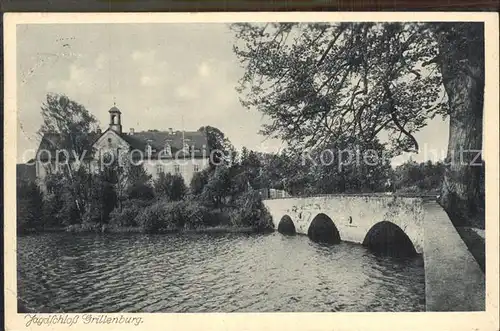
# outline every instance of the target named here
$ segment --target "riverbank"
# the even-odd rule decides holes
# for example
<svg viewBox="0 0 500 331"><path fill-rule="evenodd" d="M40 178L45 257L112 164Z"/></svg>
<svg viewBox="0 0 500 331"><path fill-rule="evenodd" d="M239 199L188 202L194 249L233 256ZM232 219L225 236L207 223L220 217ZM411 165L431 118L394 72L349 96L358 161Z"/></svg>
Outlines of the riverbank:
<svg viewBox="0 0 500 331"><path fill-rule="evenodd" d="M52 233L125 233L144 233L143 229L139 227L112 227L108 226L100 229L93 227L83 227L79 225L75 226L67 227L49 228L40 230L34 229L27 229L20 234ZM253 227L227 226L215 226L211 227L203 227L192 229L161 229L155 233L160 234L185 233L242 233L247 234L267 232L273 232L273 229L269 229L263 230Z"/></svg>

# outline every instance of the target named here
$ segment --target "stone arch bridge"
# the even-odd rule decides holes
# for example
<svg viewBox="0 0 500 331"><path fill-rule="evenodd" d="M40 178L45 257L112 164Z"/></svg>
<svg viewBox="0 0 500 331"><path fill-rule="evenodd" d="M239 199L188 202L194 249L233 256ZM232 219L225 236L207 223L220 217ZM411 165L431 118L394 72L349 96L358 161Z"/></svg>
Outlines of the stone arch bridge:
<svg viewBox="0 0 500 331"><path fill-rule="evenodd" d="M381 225L393 227L411 241L416 253L423 255L425 269L426 311L476 311L485 309L485 285L484 274L458 233L445 212L435 201L435 197L400 196L383 194L377 195L362 195L329 195L310 197L294 197L263 200L265 205L271 214L275 228L283 227L299 234L315 235L311 231L317 222L334 223L333 232L340 240L366 244L369 233L377 230ZM320 232L325 230L319 226Z"/></svg>

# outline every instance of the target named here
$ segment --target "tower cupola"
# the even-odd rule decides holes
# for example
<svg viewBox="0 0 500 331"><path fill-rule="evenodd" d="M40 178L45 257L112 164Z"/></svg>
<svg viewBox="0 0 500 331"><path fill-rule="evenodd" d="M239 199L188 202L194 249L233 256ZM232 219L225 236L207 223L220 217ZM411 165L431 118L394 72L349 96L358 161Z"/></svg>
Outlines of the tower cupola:
<svg viewBox="0 0 500 331"><path fill-rule="evenodd" d="M121 115L121 111L114 105L109 111L110 117L110 121L109 128L114 131L120 134L122 133Z"/></svg>

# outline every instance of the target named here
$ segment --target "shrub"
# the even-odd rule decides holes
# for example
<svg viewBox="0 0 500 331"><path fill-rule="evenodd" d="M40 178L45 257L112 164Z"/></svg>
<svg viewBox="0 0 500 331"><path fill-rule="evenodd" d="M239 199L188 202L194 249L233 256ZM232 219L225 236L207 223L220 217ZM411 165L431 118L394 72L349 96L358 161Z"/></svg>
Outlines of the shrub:
<svg viewBox="0 0 500 331"><path fill-rule="evenodd" d="M192 201L185 201L179 206L183 214L184 222L185 227L193 229L194 228L198 228L206 226L214 226L220 224L220 216L221 212L214 211L206 207L199 203Z"/></svg>
<svg viewBox="0 0 500 331"><path fill-rule="evenodd" d="M202 171L194 173L190 183L190 193L194 195L199 195L202 193L205 186L208 182L209 180L210 174L208 169Z"/></svg>
<svg viewBox="0 0 500 331"><path fill-rule="evenodd" d="M222 205L225 197L227 196L230 189L230 177L229 168L223 165L221 165L216 167L215 171L210 178L208 182L204 187L202 193L200 197L203 202L208 205L214 208L220 208Z"/></svg>
<svg viewBox="0 0 500 331"><path fill-rule="evenodd" d="M17 193L18 197L17 202L17 226L19 232L23 232L29 229L40 229L43 225L43 213L42 194L36 183L30 182L22 182L17 188Z"/></svg>
<svg viewBox="0 0 500 331"><path fill-rule="evenodd" d="M140 226L143 232L149 233L153 233L185 228L194 229L206 226L214 226L220 224L221 218L220 212L215 212L195 201L176 201L170 202L165 200L161 200L141 210L137 215L135 219L136 224Z"/></svg>
<svg viewBox="0 0 500 331"><path fill-rule="evenodd" d="M154 192L153 188L149 183L145 182L136 182L138 183L133 183L128 186L126 190L126 194L129 199L137 199L148 200L154 198Z"/></svg>
<svg viewBox="0 0 500 331"><path fill-rule="evenodd" d="M183 177L177 174L173 175L169 173L160 173L159 178L155 181L154 186L155 192L157 196L165 197L172 201L178 201L183 199L187 190Z"/></svg>
<svg viewBox="0 0 500 331"><path fill-rule="evenodd" d="M124 201L121 208L116 208L111 212L110 217L110 225L116 227L132 227L137 226L136 219L138 215L143 209L148 207L152 202L136 199Z"/></svg>
<svg viewBox="0 0 500 331"><path fill-rule="evenodd" d="M45 226L52 227L59 227L64 223L59 218L59 210L61 210L63 203L59 196L55 194L48 193L45 197L43 204L42 212L43 222Z"/></svg>
<svg viewBox="0 0 500 331"><path fill-rule="evenodd" d="M176 201L181 200L185 197L187 190L183 177L179 175L174 175L173 177L172 184L171 193L169 197L171 200Z"/></svg>
<svg viewBox="0 0 500 331"><path fill-rule="evenodd" d="M90 214L91 221L102 223L107 223L110 217L110 214L118 203L118 199L114 185L106 179L106 173L96 175L93 180L92 189L89 195L87 203L87 209Z"/></svg>
<svg viewBox="0 0 500 331"><path fill-rule="evenodd" d="M154 198L154 192L153 188L150 183L151 177L145 170L142 164L136 165L130 163L127 173L127 183L125 192L129 199L137 199L148 200Z"/></svg>
<svg viewBox="0 0 500 331"><path fill-rule="evenodd" d="M97 208L92 208L91 205L88 209L87 207L82 217L82 223L85 224L102 223L101 220L102 214L101 216L101 212L102 211Z"/></svg>
<svg viewBox="0 0 500 331"><path fill-rule="evenodd" d="M159 232L162 230L171 230L175 229L175 224L170 223L170 217L168 214L169 212L168 203L164 201L158 201L150 206L145 208L140 211L135 219L135 223L140 226L142 231L146 233L154 233Z"/></svg>
<svg viewBox="0 0 500 331"><path fill-rule="evenodd" d="M237 201L237 207L233 215L233 221L235 225L244 226L251 226L258 230L264 231L273 229L273 225L271 217L267 209L264 205L261 197L258 191L251 190L242 194Z"/></svg>

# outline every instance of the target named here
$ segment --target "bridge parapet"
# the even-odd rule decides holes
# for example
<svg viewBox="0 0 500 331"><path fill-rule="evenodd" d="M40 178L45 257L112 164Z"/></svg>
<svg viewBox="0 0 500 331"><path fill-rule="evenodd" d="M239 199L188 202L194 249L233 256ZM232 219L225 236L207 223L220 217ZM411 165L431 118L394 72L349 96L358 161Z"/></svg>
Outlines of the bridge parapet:
<svg viewBox="0 0 500 331"><path fill-rule="evenodd" d="M376 224L383 221L388 221L398 226L406 233L413 243L418 254L423 252L423 225L424 211L422 206L423 198L419 197L405 197L380 194L382 195L330 195L302 198L288 198L263 200L271 215L276 229L282 217L288 215L294 223L297 233L306 234L311 223L318 214L324 214L332 220L339 231L341 240L358 243L362 243L369 230Z"/></svg>

